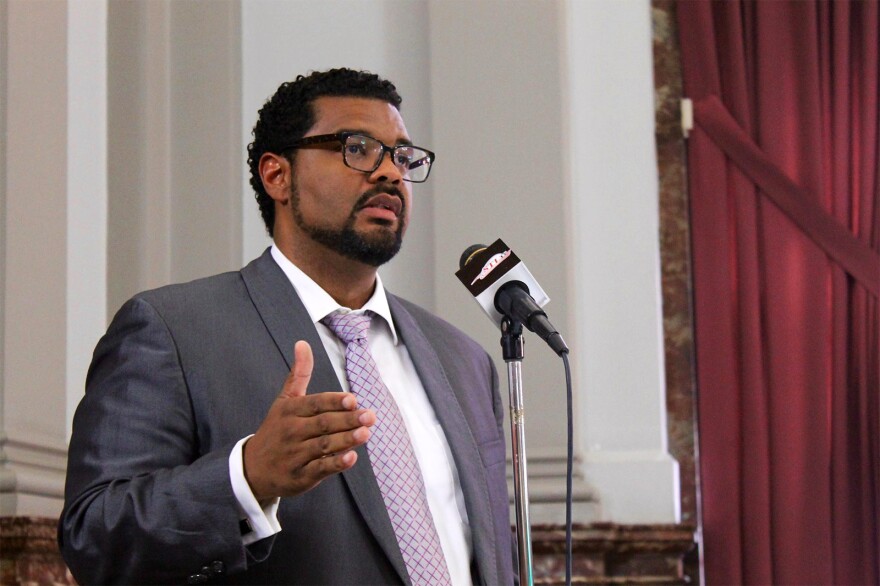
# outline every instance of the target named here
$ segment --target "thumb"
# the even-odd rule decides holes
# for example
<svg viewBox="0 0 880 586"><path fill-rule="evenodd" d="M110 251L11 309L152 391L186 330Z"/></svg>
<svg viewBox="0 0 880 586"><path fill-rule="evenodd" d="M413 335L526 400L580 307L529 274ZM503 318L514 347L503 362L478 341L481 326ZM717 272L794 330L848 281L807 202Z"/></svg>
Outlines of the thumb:
<svg viewBox="0 0 880 586"><path fill-rule="evenodd" d="M312 374L313 366L313 354L310 346L306 341L297 341L294 347L294 360L281 392L282 397L304 396Z"/></svg>

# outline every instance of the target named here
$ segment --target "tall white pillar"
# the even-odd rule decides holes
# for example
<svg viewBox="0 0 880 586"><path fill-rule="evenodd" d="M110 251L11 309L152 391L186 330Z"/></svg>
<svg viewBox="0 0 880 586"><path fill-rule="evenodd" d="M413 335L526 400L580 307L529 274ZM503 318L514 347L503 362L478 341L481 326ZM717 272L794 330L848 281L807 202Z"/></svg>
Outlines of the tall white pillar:
<svg viewBox="0 0 880 586"><path fill-rule="evenodd" d="M12 0L6 5L3 36L5 40L4 85L5 150L3 164L4 236L3 352L2 391L3 415L0 439L0 507L3 515L47 515L59 513L65 458L67 403L67 208L67 118L68 114L67 61L67 3Z"/></svg>
<svg viewBox="0 0 880 586"><path fill-rule="evenodd" d="M106 328L108 317L126 297L145 288L239 267L241 245L239 192L242 152L239 141L240 57L239 3L141 1L110 4L107 0L41 1L12 0L3 4L3 124L6 137L3 154L3 315L2 426L0 430L0 499L4 514L54 516L60 511L66 462L66 447L71 415L83 392L85 376L95 344Z"/></svg>
<svg viewBox="0 0 880 586"><path fill-rule="evenodd" d="M84 392L84 383L93 348L105 330L107 321L107 248L108 196L107 173L107 0L79 0L68 3L68 105L67 148L67 365L66 374L68 437L73 413Z"/></svg>
<svg viewBox="0 0 880 586"><path fill-rule="evenodd" d="M79 0L75 2L30 2L14 0L5 5L3 24L6 41L4 53L3 115L5 135L3 201L3 340L2 397L3 408L0 473L0 504L5 515L55 516L60 512L66 463L66 446L72 412L81 397L92 349L106 326L106 235L107 231L106 138L106 0Z"/></svg>
<svg viewBox="0 0 880 586"><path fill-rule="evenodd" d="M573 349L581 369L577 374L579 392L578 427L586 480L600 493L601 519L627 523L668 523L680 520L677 462L667 453L667 441L659 260L659 214L654 122L651 19L649 0L580 2L567 0L565 17L566 65L567 154L570 200L571 266L576 303L574 310L578 345Z"/></svg>

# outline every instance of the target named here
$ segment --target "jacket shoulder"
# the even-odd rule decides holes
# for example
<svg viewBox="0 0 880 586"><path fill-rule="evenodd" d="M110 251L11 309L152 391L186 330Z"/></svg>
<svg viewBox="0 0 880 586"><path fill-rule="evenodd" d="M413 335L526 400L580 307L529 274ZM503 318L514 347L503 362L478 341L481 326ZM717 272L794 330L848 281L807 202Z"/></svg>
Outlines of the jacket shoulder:
<svg viewBox="0 0 880 586"><path fill-rule="evenodd" d="M241 271L232 271L181 283L171 284L141 292L133 296L133 299L140 299L156 306L183 301L189 299L222 298L228 295L230 291L235 291L243 285Z"/></svg>
<svg viewBox="0 0 880 586"><path fill-rule="evenodd" d="M218 307L227 307L231 304L240 303L243 298L249 298L246 281L263 278L268 273L277 278L274 273L282 274L267 249L262 255L253 260L246 266L240 270L231 271L197 279L188 282L172 284L141 292L133 296L129 303L138 300L145 302L160 312L183 306L196 310L207 305ZM274 281L268 286L274 286Z"/></svg>

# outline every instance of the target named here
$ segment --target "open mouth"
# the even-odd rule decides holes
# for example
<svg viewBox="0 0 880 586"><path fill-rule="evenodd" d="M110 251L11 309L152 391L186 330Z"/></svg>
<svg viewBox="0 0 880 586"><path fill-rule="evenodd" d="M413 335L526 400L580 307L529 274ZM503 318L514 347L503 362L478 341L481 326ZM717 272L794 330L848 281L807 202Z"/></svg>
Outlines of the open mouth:
<svg viewBox="0 0 880 586"><path fill-rule="evenodd" d="M399 217L403 208L403 202L399 197L384 193L380 193L372 197L363 204L360 209L369 211L373 215L388 219L395 219Z"/></svg>

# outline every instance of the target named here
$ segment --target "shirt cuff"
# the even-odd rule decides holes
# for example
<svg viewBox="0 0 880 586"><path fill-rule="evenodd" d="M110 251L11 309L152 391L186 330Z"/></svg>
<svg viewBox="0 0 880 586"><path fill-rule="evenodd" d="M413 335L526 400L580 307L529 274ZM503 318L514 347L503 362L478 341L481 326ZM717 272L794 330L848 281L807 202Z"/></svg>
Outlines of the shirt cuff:
<svg viewBox="0 0 880 586"><path fill-rule="evenodd" d="M242 530L242 541L245 546L275 534L281 531L281 527L277 519L277 511L280 499L275 497L264 509L257 501L244 475L243 462L243 444L253 435L249 435L236 443L229 456L229 471L233 491L238 503L240 518L243 522L242 526L247 525L247 531Z"/></svg>

